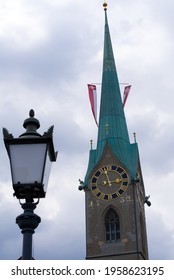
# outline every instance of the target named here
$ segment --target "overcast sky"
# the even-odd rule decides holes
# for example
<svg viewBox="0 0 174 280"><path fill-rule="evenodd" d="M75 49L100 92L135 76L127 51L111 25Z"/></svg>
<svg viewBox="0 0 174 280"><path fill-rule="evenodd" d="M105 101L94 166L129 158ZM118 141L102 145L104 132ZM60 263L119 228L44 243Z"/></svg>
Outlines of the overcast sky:
<svg viewBox="0 0 174 280"><path fill-rule="evenodd" d="M90 109L87 90L87 83L101 83L104 30L103 0L0 0L0 127L6 127L16 138L24 131L23 122L28 116L28 112L32 107L35 111L35 117L39 119L41 126L39 130L41 134L48 129L49 125L54 125L54 141L55 149L59 151L57 161L52 167L46 198L41 200L36 210L37 214L41 216L42 222L36 230L34 237L34 258L39 259L85 259L85 230L84 193L78 191L78 179L84 179L87 168L91 138L96 146L97 128ZM132 87L125 109L130 138L133 143L133 133L136 131L146 192L152 203L151 207L146 207L146 216L150 259L174 259L174 154L173 148L174 138L174 54L174 19L173 15L174 7L174 0L116 0L108 0L108 17L117 70L120 83L130 83ZM23 213L17 199L13 197L9 161L1 135L0 140L0 259L16 259L21 256L22 248L22 235L19 228L15 223L16 216ZM97 90L100 99L100 85Z"/></svg>

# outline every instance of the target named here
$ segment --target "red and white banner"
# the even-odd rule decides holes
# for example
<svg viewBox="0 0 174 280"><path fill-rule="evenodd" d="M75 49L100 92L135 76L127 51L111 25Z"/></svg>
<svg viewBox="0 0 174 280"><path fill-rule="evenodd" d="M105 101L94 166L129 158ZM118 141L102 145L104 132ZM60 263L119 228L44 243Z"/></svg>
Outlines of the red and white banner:
<svg viewBox="0 0 174 280"><path fill-rule="evenodd" d="M97 118L97 97L96 86L91 84L88 84L88 90L90 102L92 111L95 121L98 127Z"/></svg>
<svg viewBox="0 0 174 280"><path fill-rule="evenodd" d="M123 99L123 109L124 107L129 94L131 87L131 85L127 85L129 86L125 86L124 90Z"/></svg>

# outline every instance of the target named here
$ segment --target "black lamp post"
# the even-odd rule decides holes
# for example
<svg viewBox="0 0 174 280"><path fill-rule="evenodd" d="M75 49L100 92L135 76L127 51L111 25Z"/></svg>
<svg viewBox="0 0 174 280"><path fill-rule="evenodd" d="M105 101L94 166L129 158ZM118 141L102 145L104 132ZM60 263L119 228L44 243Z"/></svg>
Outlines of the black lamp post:
<svg viewBox="0 0 174 280"><path fill-rule="evenodd" d="M21 230L23 237L23 246L22 259L27 260L32 259L32 236L34 232L41 220L39 216L34 213L34 210L39 202L39 199L45 197L52 162L56 161L57 153L55 153L53 142L53 125L42 136L36 131L40 126L39 121L34 116L34 111L30 109L29 116L30 117L25 120L23 125L26 130L19 138L14 138L12 134L10 134L6 128L3 128L4 141L10 161L13 188L14 190L14 196L16 196L20 203L24 211L25 212L16 218L16 222Z"/></svg>

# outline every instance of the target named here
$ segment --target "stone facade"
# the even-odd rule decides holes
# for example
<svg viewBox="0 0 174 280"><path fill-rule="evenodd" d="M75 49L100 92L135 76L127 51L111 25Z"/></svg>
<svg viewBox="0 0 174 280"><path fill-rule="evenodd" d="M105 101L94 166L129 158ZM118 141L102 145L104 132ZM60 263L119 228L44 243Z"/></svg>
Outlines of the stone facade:
<svg viewBox="0 0 174 280"><path fill-rule="evenodd" d="M130 183L125 193L121 196L115 199L107 201L99 199L92 193L89 179L89 186L85 193L86 207L86 258L89 259L134 259L148 259L147 239L146 230L144 206L143 200L144 198L144 190L142 178L140 178L139 182L134 184ZM120 240L115 242L106 242L105 223L105 216L109 208L114 209L118 215L120 220ZM115 164L121 166L121 164L114 157L108 147L105 152L101 161L95 169L93 173L101 166L108 164ZM141 177L141 171L139 166L139 173ZM139 193L139 189L142 191L140 197Z"/></svg>

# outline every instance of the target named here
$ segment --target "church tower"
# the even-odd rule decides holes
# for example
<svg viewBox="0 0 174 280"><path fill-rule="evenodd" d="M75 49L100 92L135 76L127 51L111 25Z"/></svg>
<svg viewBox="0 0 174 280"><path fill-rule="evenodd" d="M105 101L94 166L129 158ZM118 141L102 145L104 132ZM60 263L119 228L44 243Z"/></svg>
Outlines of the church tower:
<svg viewBox="0 0 174 280"><path fill-rule="evenodd" d="M107 15L107 4L104 3L105 22L104 37L104 45L102 83L97 145L96 149L91 148L89 155L89 161L87 171L84 182L81 182L79 189L84 189L85 193L86 229L86 259L123 260L148 259L148 253L146 229L144 203L150 204L145 194L137 143L130 143L126 121L122 102L117 74L112 47Z"/></svg>

